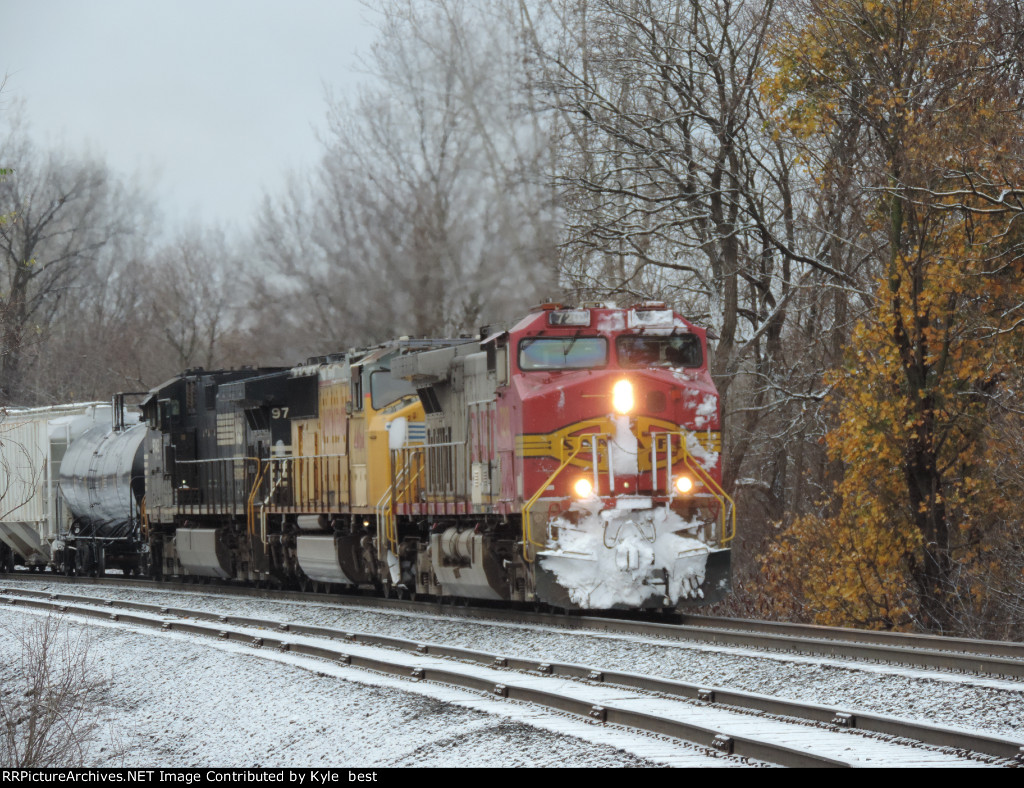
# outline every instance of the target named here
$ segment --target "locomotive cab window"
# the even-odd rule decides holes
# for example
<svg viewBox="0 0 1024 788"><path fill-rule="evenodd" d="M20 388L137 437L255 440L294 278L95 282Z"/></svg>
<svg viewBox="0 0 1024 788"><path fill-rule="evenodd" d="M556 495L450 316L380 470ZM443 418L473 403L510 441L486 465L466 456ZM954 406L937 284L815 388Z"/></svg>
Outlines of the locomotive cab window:
<svg viewBox="0 0 1024 788"><path fill-rule="evenodd" d="M158 400L159 416L159 430L166 432L175 428L179 422L180 410L180 404L177 400L169 399Z"/></svg>
<svg viewBox="0 0 1024 788"><path fill-rule="evenodd" d="M415 388L405 380L392 377L389 370L377 370L370 375L370 382L372 406L374 410L380 410L403 397L415 396L416 392Z"/></svg>
<svg viewBox="0 0 1024 788"><path fill-rule="evenodd" d="M667 336L635 335L617 337L616 346L620 366L626 368L664 367L677 368L688 368L699 367L703 364L700 339L693 333Z"/></svg>
<svg viewBox="0 0 1024 788"><path fill-rule="evenodd" d="M593 336L565 336L561 337L526 337L519 342L519 365L522 370L547 370L596 368L606 366L608 359L608 344L606 338Z"/></svg>

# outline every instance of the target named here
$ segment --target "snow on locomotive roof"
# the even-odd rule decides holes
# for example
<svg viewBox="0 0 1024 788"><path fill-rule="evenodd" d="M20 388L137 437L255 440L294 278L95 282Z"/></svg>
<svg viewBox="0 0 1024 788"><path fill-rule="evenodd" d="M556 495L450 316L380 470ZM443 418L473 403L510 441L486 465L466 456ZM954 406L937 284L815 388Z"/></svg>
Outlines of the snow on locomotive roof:
<svg viewBox="0 0 1024 788"><path fill-rule="evenodd" d="M663 306L659 308L633 308L628 311L628 323L630 328L641 327L674 327L675 318L674 311Z"/></svg>
<svg viewBox="0 0 1024 788"><path fill-rule="evenodd" d="M589 326L591 321L591 313L589 309L571 309L567 308L550 311L548 315L548 324L554 326Z"/></svg>
<svg viewBox="0 0 1024 788"><path fill-rule="evenodd" d="M602 332L615 332L630 329L638 329L655 335L662 334L687 333L693 328L688 322L676 315L675 311L664 302L643 302L621 309L614 305L597 302L583 302L579 307L554 303L540 305L533 311L528 319L533 321L538 310L547 313L547 325L552 327L573 328L593 327Z"/></svg>
<svg viewBox="0 0 1024 788"><path fill-rule="evenodd" d="M324 368L334 369L346 367L359 367L371 363L396 350L412 353L428 351L435 349L476 342L478 338L465 336L456 338L413 338L403 336L374 346L359 348L351 348L345 352L308 358L306 362L291 368L289 374L293 377L318 375L325 377L323 373Z"/></svg>
<svg viewBox="0 0 1024 788"><path fill-rule="evenodd" d="M12 407L0 409L0 412L6 413L9 416L26 416L43 415L51 413L58 414L74 414L85 410L91 407L111 407L111 403L102 401L88 401L86 402L65 404L53 406L46 406L29 408L17 407Z"/></svg>
<svg viewBox="0 0 1024 788"><path fill-rule="evenodd" d="M456 357L468 355L479 351L480 344L478 340L467 340L458 344L397 358L391 363L391 372L394 377L408 380L419 386L445 378L452 362Z"/></svg>

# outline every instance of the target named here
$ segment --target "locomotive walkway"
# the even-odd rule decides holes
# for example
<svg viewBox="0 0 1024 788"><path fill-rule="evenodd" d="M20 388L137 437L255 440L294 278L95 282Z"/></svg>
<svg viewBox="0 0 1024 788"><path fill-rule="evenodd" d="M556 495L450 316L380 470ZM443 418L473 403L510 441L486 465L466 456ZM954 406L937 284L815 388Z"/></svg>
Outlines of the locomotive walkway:
<svg viewBox="0 0 1024 788"><path fill-rule="evenodd" d="M17 588L0 589L0 603L62 612L69 615L106 619L124 625L200 635L244 643L257 648L316 657L345 665L406 677L412 681L432 681L472 689L498 699L533 703L588 718L595 724L617 725L694 742L726 754L789 766L854 766L877 765L938 766L1024 763L1024 742L889 718L881 715L794 702L777 698L571 664L540 662L468 649L385 636L149 604Z"/></svg>

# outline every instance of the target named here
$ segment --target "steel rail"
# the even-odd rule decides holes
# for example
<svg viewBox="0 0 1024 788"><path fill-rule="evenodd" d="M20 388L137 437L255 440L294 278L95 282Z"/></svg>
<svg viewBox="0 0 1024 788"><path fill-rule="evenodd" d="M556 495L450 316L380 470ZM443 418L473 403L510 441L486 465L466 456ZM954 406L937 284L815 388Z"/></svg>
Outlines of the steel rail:
<svg viewBox="0 0 1024 788"><path fill-rule="evenodd" d="M412 653L442 657L485 665L491 668L600 683L757 713L791 718L848 729L914 740L930 746L980 754L1024 764L1024 740L1007 739L886 716L869 712L795 701L725 688L716 688L633 673L601 669L569 663L548 662L509 656L443 644L430 644L410 639L241 616L225 615L190 609L102 598L21 590L0 589L0 601L17 605L17 596L28 597L22 603L52 607L77 614L106 616L128 622L134 619L105 612L111 608L166 615L244 627L385 647ZM634 712L604 706L604 720L701 743L708 729L696 726L684 736L654 727L655 716L643 715L631 722ZM569 707L557 706L551 697L546 702L530 701L591 717L595 716L593 709L583 709L578 701L573 700ZM754 754L754 739L746 742L745 756L780 763L772 757ZM523 689L507 696L526 699L533 690ZM72 609L65 602L91 606ZM288 650L299 651L303 644L291 644ZM460 684L476 689L488 690L487 686ZM172 628L186 628L189 624L175 622ZM815 765L793 761L782 765ZM677 725L675 721L661 721L668 725Z"/></svg>
<svg viewBox="0 0 1024 788"><path fill-rule="evenodd" d="M60 600L21 599L11 596L0 596L0 603L46 610L55 609L64 614L106 619L125 624L157 628L163 631L210 636L229 641L238 641L256 648L270 647L282 651L330 660L345 666L366 669L419 681L430 681L474 690L500 698L523 701L586 718L598 723L610 723L650 733L665 735L715 749L726 754L794 767L848 767L847 763L828 757L740 735L728 736L715 729L605 704L600 706L570 695L512 682L497 683L453 669L433 667L413 667L388 660L349 653L343 646L333 647L292 641L285 638L283 632L294 632L291 628L258 636L225 628L226 624L253 626L254 620L217 617L217 626L183 621L167 621L143 615L105 611L97 608L63 604ZM166 609L165 615L174 614L172 609ZM348 640L355 641L359 637L353 634Z"/></svg>
<svg viewBox="0 0 1024 788"><path fill-rule="evenodd" d="M681 623L688 626L722 629L736 629L740 631L846 641L855 641L883 645L910 647L924 647L934 650L989 656L999 656L1024 660L1024 643L1020 642L964 638L927 634L858 629L786 622L692 615L683 615Z"/></svg>
<svg viewBox="0 0 1024 788"><path fill-rule="evenodd" d="M464 618L514 623L529 623L615 634L626 634L731 647L755 649L817 657L845 659L970 674L1024 679L1024 644L999 641L975 641L934 636L707 617L687 617L682 624L643 621L594 615L538 613L506 608L457 606L451 603L383 599L375 597L272 590L230 585L155 582L146 580L122 580L16 573L17 579L32 581L80 582L89 584L195 592L200 588L217 589L217 593L285 601L307 601L346 605L368 606L417 613L451 613Z"/></svg>

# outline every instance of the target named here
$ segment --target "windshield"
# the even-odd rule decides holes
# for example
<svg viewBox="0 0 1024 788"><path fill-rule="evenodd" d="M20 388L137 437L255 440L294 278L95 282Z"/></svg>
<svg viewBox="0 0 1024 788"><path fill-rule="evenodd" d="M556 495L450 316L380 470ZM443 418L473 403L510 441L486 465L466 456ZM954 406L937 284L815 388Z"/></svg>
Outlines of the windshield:
<svg viewBox="0 0 1024 788"><path fill-rule="evenodd" d="M661 367L682 368L700 367L702 363L701 343L698 337L692 334L667 336L646 336L642 335L620 336L617 340L616 345L620 367L627 368Z"/></svg>
<svg viewBox="0 0 1024 788"><path fill-rule="evenodd" d="M565 336L567 337L529 337L522 340L519 345L519 365L522 370L586 369L605 366L608 359L608 351L607 340L603 337Z"/></svg>

